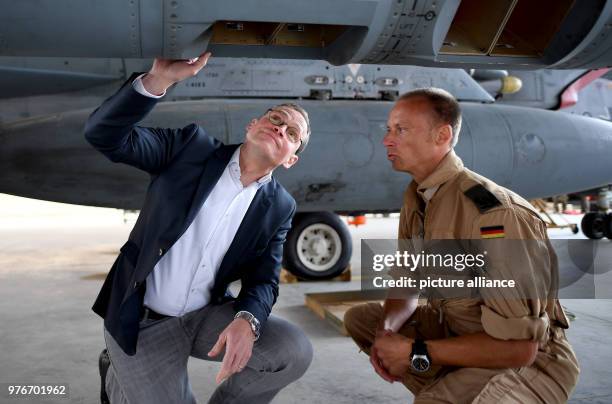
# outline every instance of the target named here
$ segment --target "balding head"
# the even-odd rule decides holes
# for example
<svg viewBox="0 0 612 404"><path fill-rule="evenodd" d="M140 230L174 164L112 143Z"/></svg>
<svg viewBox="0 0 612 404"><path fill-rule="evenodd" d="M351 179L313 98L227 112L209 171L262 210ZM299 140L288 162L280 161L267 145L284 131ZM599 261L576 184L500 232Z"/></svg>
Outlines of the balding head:
<svg viewBox="0 0 612 404"><path fill-rule="evenodd" d="M397 102L418 98L426 100L431 107L431 113L432 123L437 124L447 124L451 126L452 130L452 138L450 147L454 148L458 141L462 122L461 111L460 106L456 99L448 92L442 89L433 87L427 88L416 89L406 93L399 97Z"/></svg>

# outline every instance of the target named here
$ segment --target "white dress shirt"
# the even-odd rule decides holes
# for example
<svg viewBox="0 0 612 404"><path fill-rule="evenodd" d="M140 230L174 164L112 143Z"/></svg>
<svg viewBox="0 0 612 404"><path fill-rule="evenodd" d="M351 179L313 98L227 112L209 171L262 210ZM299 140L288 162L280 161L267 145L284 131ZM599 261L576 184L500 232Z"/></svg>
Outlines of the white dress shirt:
<svg viewBox="0 0 612 404"><path fill-rule="evenodd" d="M180 316L208 305L216 273L237 232L240 225L259 187L271 180L271 173L244 187L240 180L241 172L239 162L240 146L235 152L216 184L186 231L165 254L156 265L146 280L145 306L159 313L172 316ZM134 90L146 96L153 96L144 89L140 76L133 83Z"/></svg>

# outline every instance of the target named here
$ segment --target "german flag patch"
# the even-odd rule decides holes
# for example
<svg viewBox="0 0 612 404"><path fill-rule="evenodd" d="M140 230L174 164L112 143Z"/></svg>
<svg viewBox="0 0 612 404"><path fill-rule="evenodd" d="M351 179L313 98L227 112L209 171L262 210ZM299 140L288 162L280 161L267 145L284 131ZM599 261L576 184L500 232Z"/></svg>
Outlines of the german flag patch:
<svg viewBox="0 0 612 404"><path fill-rule="evenodd" d="M482 227L480 228L481 234L481 238L487 239L498 238L504 238L505 236L504 225L499 225L501 226L494 226Z"/></svg>

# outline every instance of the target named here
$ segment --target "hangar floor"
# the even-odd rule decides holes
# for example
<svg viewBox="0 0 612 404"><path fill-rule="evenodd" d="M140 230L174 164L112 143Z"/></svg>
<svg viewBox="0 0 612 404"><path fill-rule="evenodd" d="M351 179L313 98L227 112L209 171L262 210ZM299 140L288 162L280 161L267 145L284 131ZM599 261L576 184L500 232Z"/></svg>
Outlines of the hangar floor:
<svg viewBox="0 0 612 404"><path fill-rule="evenodd" d="M101 320L89 310L102 282L101 275L107 271L133 225L133 217L127 217L127 223L121 211L39 203L0 194L0 384L69 383L70 399L22 400L18 402L71 403L96 403L98 391L97 357L103 345ZM331 282L286 284L281 287L280 298L273 312L301 326L313 341L316 358L304 377L280 393L274 403L394 403L411 401L411 394L401 384L388 384L376 376L364 354L359 354L354 344L316 316L304 304L304 292L359 289L358 280L349 283ZM570 403L612 403L612 348L610 344L612 329L612 300L571 300L562 301L577 316L568 333L581 363L582 371L578 386ZM359 238L392 238L396 234L397 218L372 218L365 226L351 229L355 246L353 268L359 268ZM218 364L194 359L189 364L191 385L200 402L205 402L213 390ZM569 230L551 230L551 237L574 238ZM0 393L0 403L14 402ZM580 217L569 217L573 222L578 221Z"/></svg>

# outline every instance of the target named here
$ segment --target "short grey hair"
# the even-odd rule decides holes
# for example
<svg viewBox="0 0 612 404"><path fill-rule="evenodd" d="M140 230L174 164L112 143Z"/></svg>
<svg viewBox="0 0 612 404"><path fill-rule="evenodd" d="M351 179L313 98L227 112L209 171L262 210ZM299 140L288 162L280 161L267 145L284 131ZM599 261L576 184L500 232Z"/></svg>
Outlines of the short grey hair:
<svg viewBox="0 0 612 404"><path fill-rule="evenodd" d="M430 104L434 113L434 119L439 122L451 125L452 131L451 148L454 148L458 141L462 122L462 117L460 105L453 95L447 91L439 88L432 87L428 88L421 88L410 91L400 96L396 102L416 98L425 98Z"/></svg>
<svg viewBox="0 0 612 404"><path fill-rule="evenodd" d="M291 109L301 114L304 119L306 123L306 134L302 137L300 145L296 152L296 154L302 153L308 144L311 132L311 128L308 114L306 110L297 104L293 103L284 103L282 104L277 104L274 108L282 107Z"/></svg>

